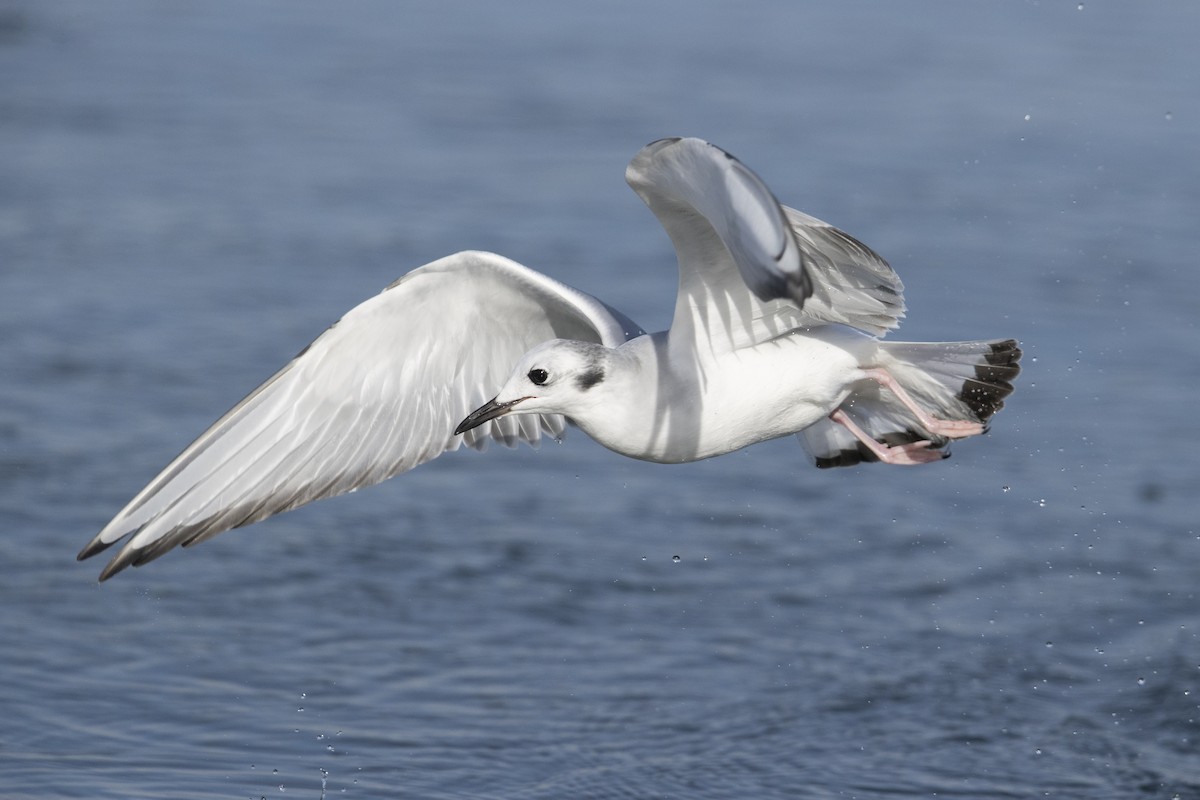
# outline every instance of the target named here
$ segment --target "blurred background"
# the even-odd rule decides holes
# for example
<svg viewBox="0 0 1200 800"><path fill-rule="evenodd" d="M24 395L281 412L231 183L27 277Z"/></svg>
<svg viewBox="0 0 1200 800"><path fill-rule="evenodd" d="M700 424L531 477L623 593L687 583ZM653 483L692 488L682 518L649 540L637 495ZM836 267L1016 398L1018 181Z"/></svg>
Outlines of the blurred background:
<svg viewBox="0 0 1200 800"><path fill-rule="evenodd" d="M1054 2L463 3L0 0L0 693L0 768L7 797L150 798L286 797L559 798L1200 797L1200 533L1198 529L1196 209L1200 206L1200 5ZM957 444L952 460L926 467L817 471L791 438L694 465L667 467L621 459L573 432L562 445L450 455L382 486L281 516L96 585L101 558L77 565L74 553L188 442L346 311L412 268L462 248L492 249L603 298L653 331L670 323L675 261L666 234L622 180L628 158L653 138L696 135L725 147L762 176L782 201L844 228L888 258L906 283L909 318L894 338L932 340L1016 336L1027 353L1017 390L987 437Z"/></svg>

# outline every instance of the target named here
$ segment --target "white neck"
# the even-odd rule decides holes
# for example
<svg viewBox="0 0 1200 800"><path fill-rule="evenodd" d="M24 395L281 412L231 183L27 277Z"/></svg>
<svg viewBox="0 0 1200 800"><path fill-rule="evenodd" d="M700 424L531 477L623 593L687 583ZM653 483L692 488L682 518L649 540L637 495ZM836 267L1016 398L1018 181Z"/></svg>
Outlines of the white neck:
<svg viewBox="0 0 1200 800"><path fill-rule="evenodd" d="M674 463L690 461L718 454L704 451L700 434L701 386L694 376L681 376L667 356L669 346L667 333L663 332L636 338L609 352L611 362L602 388L598 387L591 403L583 404L573 411L572 420L589 436L609 449L630 457L657 462Z"/></svg>

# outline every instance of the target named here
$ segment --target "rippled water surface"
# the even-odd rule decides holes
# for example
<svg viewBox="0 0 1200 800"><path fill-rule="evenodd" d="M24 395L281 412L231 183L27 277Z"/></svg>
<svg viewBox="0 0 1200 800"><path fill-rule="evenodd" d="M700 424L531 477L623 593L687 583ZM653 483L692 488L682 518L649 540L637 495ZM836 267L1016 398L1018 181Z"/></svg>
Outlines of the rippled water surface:
<svg viewBox="0 0 1200 800"><path fill-rule="evenodd" d="M1194 400L1200 380L1196 213L1200 203L1200 7L1182 4L1004 3L517 4L40 2L9 0L0 3L0 776L4 797L150 798L369 797L455 798L1200 797L1200 530L1195 511L1200 462ZM494 249L603 297L651 329L666 326L674 294L673 254L659 226L621 180L626 162L645 142L667 135L699 135L725 146L763 175L782 200L848 229L890 259L909 288L908 340L1018 336L1027 352L1019 389L986 438L959 444L951 461L923 468L814 471L795 441L773 442L706 463L668 468L621 459L576 434L558 447L454 454L382 486L291 513L96 584L100 564L73 555L179 449L346 310L411 268L461 248Z"/></svg>

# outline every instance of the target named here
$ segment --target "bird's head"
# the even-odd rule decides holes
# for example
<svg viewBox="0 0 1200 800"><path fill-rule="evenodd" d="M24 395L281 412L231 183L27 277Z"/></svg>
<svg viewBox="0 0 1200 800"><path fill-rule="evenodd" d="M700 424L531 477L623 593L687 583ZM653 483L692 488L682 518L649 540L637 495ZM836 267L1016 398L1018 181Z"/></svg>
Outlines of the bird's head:
<svg viewBox="0 0 1200 800"><path fill-rule="evenodd" d="M468 415L456 428L455 433L462 434L488 421L507 414L560 414L570 417L591 405L595 389L605 381L607 370L607 348L600 344L564 339L554 339L538 345L520 359L511 375L495 397Z"/></svg>

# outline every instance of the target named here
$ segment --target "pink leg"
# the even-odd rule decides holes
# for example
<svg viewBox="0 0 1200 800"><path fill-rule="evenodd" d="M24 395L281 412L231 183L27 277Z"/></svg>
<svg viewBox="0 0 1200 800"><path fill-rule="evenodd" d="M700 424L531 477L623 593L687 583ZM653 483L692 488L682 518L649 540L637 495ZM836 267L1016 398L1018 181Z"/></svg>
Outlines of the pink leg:
<svg viewBox="0 0 1200 800"><path fill-rule="evenodd" d="M933 417L918 405L889 372L881 367L863 370L865 376L875 381L888 390L908 409L914 414L924 429L934 435L954 439L972 436L984 433L986 429L984 425L978 422L965 420L946 420Z"/></svg>
<svg viewBox="0 0 1200 800"><path fill-rule="evenodd" d="M896 465L914 465L933 462L945 458L948 454L935 450L929 449L932 441L922 440L906 444L889 446L876 441L858 426L840 407L830 414L830 419L843 426L878 457L881 462Z"/></svg>

